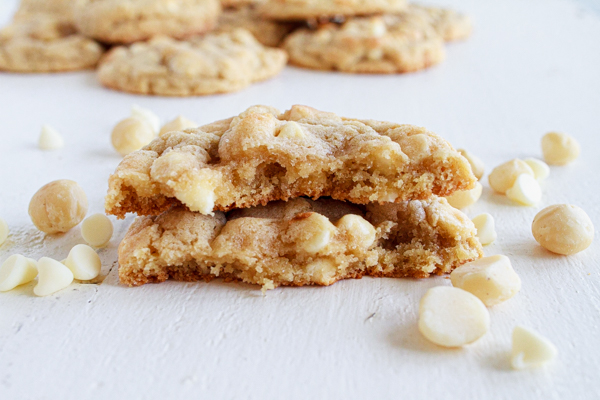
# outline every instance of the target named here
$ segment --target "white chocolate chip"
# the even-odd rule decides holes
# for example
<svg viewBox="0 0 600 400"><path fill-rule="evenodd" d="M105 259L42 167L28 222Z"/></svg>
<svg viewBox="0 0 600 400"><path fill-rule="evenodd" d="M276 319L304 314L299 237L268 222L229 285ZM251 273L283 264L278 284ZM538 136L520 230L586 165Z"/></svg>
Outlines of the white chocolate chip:
<svg viewBox="0 0 600 400"><path fill-rule="evenodd" d="M63 264L53 259L47 257L43 257L37 262L38 274L38 282L33 290L35 295L40 296L46 296L52 294L69 286L72 282L74 277L70 269Z"/></svg>
<svg viewBox="0 0 600 400"><path fill-rule="evenodd" d="M292 229L295 240L298 244L299 248L311 254L315 254L325 249L330 242L336 231L335 226L331 223L327 217L317 213L311 213L309 215L297 220L292 220L292 224L290 229Z"/></svg>
<svg viewBox="0 0 600 400"><path fill-rule="evenodd" d="M514 270L512 266L509 258L503 255L493 255L495 256L486 257L467 263L455 269L450 275L453 286L467 291L479 298L488 307L501 303L511 298L521 290L521 280Z"/></svg>
<svg viewBox="0 0 600 400"><path fill-rule="evenodd" d="M319 284L324 285L329 285L335 282L335 277L337 273L337 268L336 264L332 261L327 259L319 259L308 264L305 268L307 273L311 276L313 281Z"/></svg>
<svg viewBox="0 0 600 400"><path fill-rule="evenodd" d="M298 123L294 121L289 121L284 124L281 128L276 136L279 138L294 139L301 139L305 137L305 135L302 129Z"/></svg>
<svg viewBox="0 0 600 400"><path fill-rule="evenodd" d="M140 149L148 144L154 139L156 135L152 127L146 120L136 117L130 117L119 122L114 128L111 135L111 142L116 151L122 155L126 155L132 152Z"/></svg>
<svg viewBox="0 0 600 400"><path fill-rule="evenodd" d="M540 202L542 195L541 188L537 180L532 176L528 174L520 174L517 178L513 186L506 191L506 196L510 199L523 205L529 206L533 206Z"/></svg>
<svg viewBox="0 0 600 400"><path fill-rule="evenodd" d="M45 150L52 150L59 149L64 147L64 141L60 133L53 128L48 125L43 125L41 131L38 141L38 145L40 149Z"/></svg>
<svg viewBox="0 0 600 400"><path fill-rule="evenodd" d="M518 370L535 367L540 367L556 358L558 353L557 349L549 340L530 329L525 328L521 326L516 326L513 331L512 338L511 364L513 368Z"/></svg>
<svg viewBox="0 0 600 400"><path fill-rule="evenodd" d="M0 292L9 291L16 287L29 282L33 280L38 274L36 262L35 260L27 258L18 254L14 254L4 261L0 267Z"/></svg>
<svg viewBox="0 0 600 400"><path fill-rule="evenodd" d="M456 191L451 195L446 197L446 199L451 206L458 209L462 209L467 207L475 203L481 196L483 187L480 182L476 182L474 188L469 190Z"/></svg>
<svg viewBox="0 0 600 400"><path fill-rule="evenodd" d="M580 153L580 144L571 136L563 133L551 132L543 136L541 143L544 158L547 163L553 165L565 165L577 159Z"/></svg>
<svg viewBox="0 0 600 400"><path fill-rule="evenodd" d="M154 132L154 135L158 134L161 126L160 119L155 113L148 109L139 106L134 104L131 109L131 116L137 118L147 121L151 127Z"/></svg>
<svg viewBox="0 0 600 400"><path fill-rule="evenodd" d="M4 219L0 218L0 246L5 243L8 237L9 233L9 229L8 225Z"/></svg>
<svg viewBox="0 0 600 400"><path fill-rule="evenodd" d="M111 240L113 233L113 225L109 218L106 215L99 213L90 216L83 221L81 227L81 233L84 240L90 245L96 247L103 247Z"/></svg>
<svg viewBox="0 0 600 400"><path fill-rule="evenodd" d="M482 160L464 149L458 149L458 151L462 156L466 158L470 165L473 173L478 180L480 180L484 174L485 166Z"/></svg>
<svg viewBox="0 0 600 400"><path fill-rule="evenodd" d="M533 177L535 176L531 167L523 161L519 159L514 159L498 166L492 170L488 178L489 184L496 192L504 194L513 186L519 175L523 174L527 174Z"/></svg>
<svg viewBox="0 0 600 400"><path fill-rule="evenodd" d="M39 230L49 234L66 232L81 222L87 213L88 205L87 198L82 188L75 182L71 180L58 180L46 184L35 193L30 202L28 211L32 221Z"/></svg>
<svg viewBox="0 0 600 400"><path fill-rule="evenodd" d="M376 236L376 231L372 224L359 215L347 214L338 221L336 225L338 229L345 230L349 236L353 239L353 242L358 243L361 247L368 248L375 242Z"/></svg>
<svg viewBox="0 0 600 400"><path fill-rule="evenodd" d="M173 120L167 123L160 129L159 136L161 136L168 132L177 131L181 131L190 128L194 128L200 126L195 122L190 120L181 115L180 115Z"/></svg>
<svg viewBox="0 0 600 400"><path fill-rule="evenodd" d="M490 244L496 240L497 234L495 228L495 223L494 219L491 215L487 213L483 213L473 218L472 221L475 226L477 230L477 235L482 245L486 245Z"/></svg>
<svg viewBox="0 0 600 400"><path fill-rule="evenodd" d="M72 248L65 262L65 264L72 273L75 279L82 280L90 280L96 278L99 274L101 270L101 261L97 253L90 247L86 245L80 244Z"/></svg>
<svg viewBox="0 0 600 400"><path fill-rule="evenodd" d="M459 288L440 286L429 289L420 301L418 326L421 333L429 340L436 344L446 347L459 347L474 342L484 335L489 329L490 322L489 313L484 304L476 296Z"/></svg>
<svg viewBox="0 0 600 400"><path fill-rule="evenodd" d="M565 255L571 255L582 251L589 247L593 241L594 237L594 227L591 220L584 210L574 205L564 204L555 204L547 207L540 211L534 218L532 225L532 233L535 239L541 246L554 253Z"/></svg>
<svg viewBox="0 0 600 400"><path fill-rule="evenodd" d="M538 180L542 180L548 177L550 173L550 169L548 165L542 161L534 158L529 158L524 160L531 168L534 173L534 177Z"/></svg>

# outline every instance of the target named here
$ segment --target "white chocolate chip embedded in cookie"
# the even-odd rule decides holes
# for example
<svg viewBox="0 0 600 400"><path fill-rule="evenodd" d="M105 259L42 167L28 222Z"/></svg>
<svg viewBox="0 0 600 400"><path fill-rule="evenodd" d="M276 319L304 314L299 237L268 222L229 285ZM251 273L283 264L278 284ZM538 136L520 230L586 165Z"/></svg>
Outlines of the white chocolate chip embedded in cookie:
<svg viewBox="0 0 600 400"><path fill-rule="evenodd" d="M301 139L306 137L300 126L297 122L291 121L283 124L282 128L274 135L279 138L292 139Z"/></svg>
<svg viewBox="0 0 600 400"><path fill-rule="evenodd" d="M335 226L331 223L327 217L317 213L305 213L297 216L291 223L288 233L296 238L298 247L310 254L315 254L325 249L332 239L336 232Z"/></svg>
<svg viewBox="0 0 600 400"><path fill-rule="evenodd" d="M376 241L376 231L372 224L371 224L361 216L352 214L348 214L341 218L336 224L337 228L342 231L345 231L347 235L352 238L352 241L361 247L368 248Z"/></svg>

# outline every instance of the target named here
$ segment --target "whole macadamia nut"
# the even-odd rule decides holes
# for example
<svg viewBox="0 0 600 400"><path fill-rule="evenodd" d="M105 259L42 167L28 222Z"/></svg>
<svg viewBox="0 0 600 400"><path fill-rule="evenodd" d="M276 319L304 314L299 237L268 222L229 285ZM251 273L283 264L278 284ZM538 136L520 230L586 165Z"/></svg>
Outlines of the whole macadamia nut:
<svg viewBox="0 0 600 400"><path fill-rule="evenodd" d="M594 228L591 220L584 210L576 206L567 204L556 204L545 208L538 213L535 217L532 224L532 232L535 239L540 245L550 251L558 254L567 255L575 254L584 250L591 245L594 237Z"/></svg>
<svg viewBox="0 0 600 400"><path fill-rule="evenodd" d="M29 214L34 225L40 230L49 234L66 232L80 223L84 218L88 209L88 202L84 191L77 183L71 180L56 180L45 185L36 192L32 198L29 205Z"/></svg>

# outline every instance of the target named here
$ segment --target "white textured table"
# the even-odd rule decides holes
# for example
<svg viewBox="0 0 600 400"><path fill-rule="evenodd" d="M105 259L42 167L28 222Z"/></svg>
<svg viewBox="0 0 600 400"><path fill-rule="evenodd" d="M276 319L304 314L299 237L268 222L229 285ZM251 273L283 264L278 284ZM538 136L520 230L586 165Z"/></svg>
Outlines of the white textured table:
<svg viewBox="0 0 600 400"><path fill-rule="evenodd" d="M426 280L364 279L336 283L332 287L280 288L263 295L258 288L243 284L170 282L131 289L118 284L115 249L132 219L116 222L116 234L108 248L100 251L107 277L101 285L77 285L43 299L32 296L32 284L0 295L0 399L173 399L177 398L276 399L454 398L459 399L600 399L600 248L598 236L589 250L571 257L554 256L540 248L530 235L530 221L542 206L565 202L581 205L600 228L600 15L578 2L553 0L455 1L454 6L473 15L476 28L469 42L449 45L447 62L426 72L401 76L353 76L288 68L281 76L236 94L186 99L153 98L128 95L101 89L92 72L51 75L0 75L0 115L2 140L0 213L10 225L12 235L0 251L0 261L16 251L35 258L46 256L63 259L72 245L82 242L78 227L62 237L46 237L35 230L27 216L27 205L35 190L52 179L69 178L78 181L89 195L91 213L102 211L107 178L120 160L108 143L112 125L127 115L132 102L154 109L165 121L181 113L203 124L236 114L258 102L284 109L297 102L348 116L420 124L442 135L457 147L466 147L484 159L488 168L514 157L540 156L540 135L552 129L576 135L583 147L582 157L570 166L552 169L540 207L519 207L491 192L485 179L483 198L466 212L471 216L486 211L496 216L499 240L485 249L487 255L502 253L510 256L524 283L520 295L491 309L491 331L478 342L461 350L445 350L427 342L416 330L418 299L432 286L450 284L443 276ZM518 323L535 329L551 339L561 351L558 360L544 369L512 372L508 360L511 330ZM66 148L55 152L41 152L35 145L42 123L53 125L66 137ZM7 20L15 2L0 4L0 20Z"/></svg>

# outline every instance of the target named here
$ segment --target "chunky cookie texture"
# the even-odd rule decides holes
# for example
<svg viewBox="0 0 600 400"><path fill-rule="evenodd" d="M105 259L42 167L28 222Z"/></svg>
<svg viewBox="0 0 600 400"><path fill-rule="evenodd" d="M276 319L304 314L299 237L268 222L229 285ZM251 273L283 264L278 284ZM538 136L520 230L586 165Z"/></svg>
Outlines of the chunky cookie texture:
<svg viewBox="0 0 600 400"><path fill-rule="evenodd" d="M261 2L258 9L264 17L273 19L286 20L302 20L340 16L350 16L399 12L404 10L407 5L406 0L268 0Z"/></svg>
<svg viewBox="0 0 600 400"><path fill-rule="evenodd" d="M163 35L178 38L184 38L192 35L206 32L215 27L221 9L220 0L180 0L176 1L168 0L76 0L74 7L74 16L77 27L86 36L108 43L130 43L149 39L157 35Z"/></svg>
<svg viewBox="0 0 600 400"><path fill-rule="evenodd" d="M464 214L448 205L443 198L435 198L382 205L371 204L365 208L329 199L314 201L298 198L285 202L276 202L254 208L232 211L226 214L218 212L211 216L191 212L180 207L172 209L157 217L139 217L130 228L119 248L119 276L122 283L134 286L171 279L186 281L209 280L217 277L261 285L267 290L278 286L329 285L341 279L358 278L365 276L424 278L432 274L448 273L463 263L481 258L482 252L473 224Z"/></svg>
<svg viewBox="0 0 600 400"><path fill-rule="evenodd" d="M23 19L19 19L0 30L0 70L18 72L56 72L78 70L92 68L97 64L103 52L103 48L98 43L79 34L71 23L63 19L41 14L36 14Z"/></svg>
<svg viewBox="0 0 600 400"><path fill-rule="evenodd" d="M219 19L217 31L231 31L240 28L245 29L252 33L257 40L265 46L276 47L281 43L286 35L290 33L294 26L293 24L261 18L254 7L248 6L247 7L229 8L224 10Z"/></svg>
<svg viewBox="0 0 600 400"><path fill-rule="evenodd" d="M407 9L403 14L411 15L430 25L445 41L453 41L465 39L470 36L472 29L472 23L470 17L464 14L448 9L410 4Z"/></svg>
<svg viewBox="0 0 600 400"><path fill-rule="evenodd" d="M265 80L278 74L286 66L287 56L284 50L269 48L262 45L245 29L236 29L229 32L211 33L204 36L191 38L185 42L165 37L156 38L146 43L137 43L127 47L118 47L111 50L102 61L99 67L98 76L102 84L110 88L133 93L169 96L185 96L204 95L237 91L255 82Z"/></svg>
<svg viewBox="0 0 600 400"><path fill-rule="evenodd" d="M73 6L76 0L21 0L18 8L13 18L16 21L25 21L33 17L41 15L50 16L65 22L73 23Z"/></svg>
<svg viewBox="0 0 600 400"><path fill-rule="evenodd" d="M157 215L175 205L182 204L201 214L266 204L270 201L306 196L316 199L323 196L360 204L375 202L399 202L411 199L425 199L434 195L445 196L457 191L471 188L476 182L468 162L443 139L423 128L386 122L350 119L304 106L295 106L283 113L267 106L254 106L238 116L198 128L165 134L141 150L126 156L109 180L109 189L105 204L107 212L122 218L130 211L143 215Z"/></svg>
<svg viewBox="0 0 600 400"><path fill-rule="evenodd" d="M353 73L401 73L418 71L440 63L445 57L444 40L429 22L429 18L424 18L422 13L407 12L394 15L390 14L377 16L352 18L341 24L329 23L314 29L299 29L285 39L284 47L288 52L291 63L302 67L323 70L334 70Z"/></svg>

